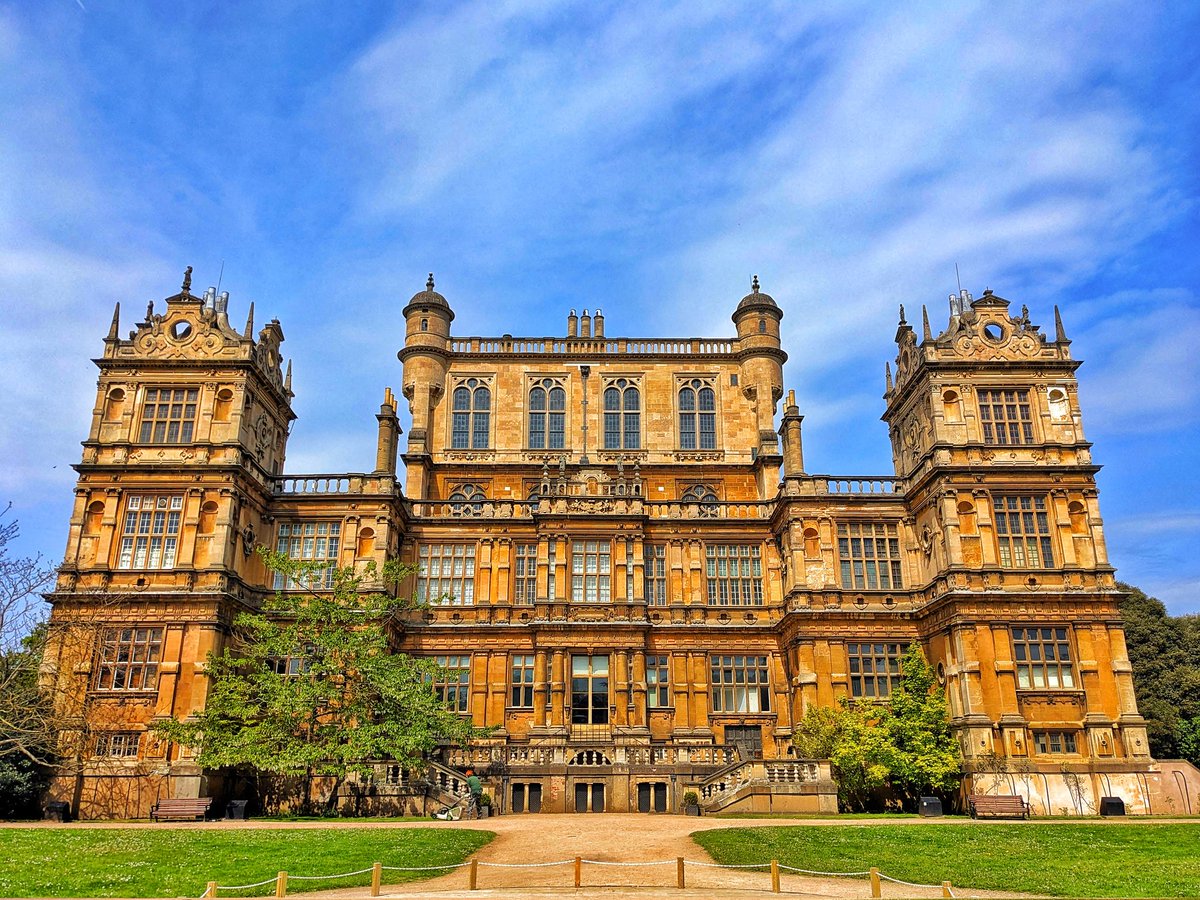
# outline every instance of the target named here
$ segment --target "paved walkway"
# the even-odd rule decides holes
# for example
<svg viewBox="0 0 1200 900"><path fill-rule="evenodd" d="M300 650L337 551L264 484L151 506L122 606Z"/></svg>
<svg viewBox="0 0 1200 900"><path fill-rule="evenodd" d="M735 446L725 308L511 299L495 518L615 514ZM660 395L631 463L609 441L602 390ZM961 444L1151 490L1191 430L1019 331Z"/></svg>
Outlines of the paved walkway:
<svg viewBox="0 0 1200 900"><path fill-rule="evenodd" d="M549 900L586 897L621 898L697 897L715 900L743 900L756 896L770 896L771 881L769 873L686 864L685 871L686 893L676 889L677 858L681 856L692 863L713 861L689 836L696 831L715 828L756 827L801 824L847 824L847 820L737 819L696 818L668 815L621 814L565 815L507 816L472 822L448 823L411 823L422 827L475 828L494 831L498 837L478 852L478 890L468 891L468 870L463 868L441 877L409 885L385 886L384 896L402 898L425 897L440 900L476 900L527 897ZM816 898L870 898L870 886L867 878L827 878L784 874L780 888L789 895ZM577 856L611 865L583 864L580 889L574 889L574 864L526 868L492 867L483 863L542 863L573 859ZM915 888L884 882L883 897L941 898L941 887ZM365 890L324 892L325 898L363 898ZM955 896L1016 897L1024 895L960 890ZM919 819L880 820L879 824L917 823Z"/></svg>

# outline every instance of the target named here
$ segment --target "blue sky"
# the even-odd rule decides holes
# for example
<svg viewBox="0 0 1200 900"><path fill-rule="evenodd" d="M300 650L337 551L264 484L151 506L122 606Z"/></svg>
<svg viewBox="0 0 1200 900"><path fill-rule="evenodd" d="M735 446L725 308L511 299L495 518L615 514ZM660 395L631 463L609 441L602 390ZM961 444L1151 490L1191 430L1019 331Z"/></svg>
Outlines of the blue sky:
<svg viewBox="0 0 1200 900"><path fill-rule="evenodd" d="M756 272L785 310L786 380L804 412L808 469L850 475L892 471L880 397L899 305L928 304L935 327L943 323L958 264L964 286L977 295L989 286L1047 325L1057 302L1079 359L1086 433L1094 443L1110 554L1122 577L1161 597L1174 612L1200 611L1200 211L1200 6L1194 3L1005 4L500 2L408 4L229 3L141 4L100 0L0 3L0 498L11 499L24 528L20 550L62 558L74 473L94 400L95 367L115 300L123 302L123 332L149 301L175 292L189 263L201 290L222 276L235 322L253 299L259 316L280 318L294 362L297 421L289 447L289 472L365 471L373 467L375 415L385 385L398 386L403 307L431 270L456 311L455 334L559 334L568 308L603 307L609 335L730 335L729 314Z"/></svg>

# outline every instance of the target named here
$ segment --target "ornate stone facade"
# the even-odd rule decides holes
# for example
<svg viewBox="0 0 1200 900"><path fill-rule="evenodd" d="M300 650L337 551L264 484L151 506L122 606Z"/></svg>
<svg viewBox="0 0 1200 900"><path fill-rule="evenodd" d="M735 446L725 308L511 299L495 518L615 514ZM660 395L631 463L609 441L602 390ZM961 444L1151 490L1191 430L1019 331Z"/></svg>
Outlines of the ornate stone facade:
<svg viewBox="0 0 1200 900"><path fill-rule="evenodd" d="M319 475L283 473L293 394L280 360L280 323L231 329L225 295L193 296L185 287L121 340L116 315L101 358L98 396L83 454L65 562L53 598L57 637L43 674L72 703L78 730L64 737L78 756L55 786L86 815L142 815L157 796L224 791L217 773L202 773L182 748L155 743L144 730L155 717L187 715L205 704L204 656L226 642L232 617L274 588L253 547L263 543L344 566L398 557L422 567L414 589L428 601L397 637L397 650L440 657L453 677L446 696L493 735L468 751L450 751L433 772L445 787L464 763L489 767L491 789L507 811L675 809L690 788L712 809L831 809L829 767L790 755L793 724L810 706L886 697L903 647L918 642L937 669L975 788L1025 793L1037 811L1058 812L1115 792L1141 812L1161 788L1138 713L1099 512L1090 445L1084 437L1072 356L1056 309L1053 339L994 294L952 296L949 326L935 338L925 314L921 338L901 317L895 373L888 367L885 401L896 467L893 476L811 475L803 463L800 409L783 391L782 310L756 283L732 314L737 333L723 338L608 338L602 313L569 316L565 337L453 337L451 307L430 283L406 305L401 390L412 419L402 455L397 397L387 390L380 411L376 471ZM404 775L382 765L379 784L404 782Z"/></svg>

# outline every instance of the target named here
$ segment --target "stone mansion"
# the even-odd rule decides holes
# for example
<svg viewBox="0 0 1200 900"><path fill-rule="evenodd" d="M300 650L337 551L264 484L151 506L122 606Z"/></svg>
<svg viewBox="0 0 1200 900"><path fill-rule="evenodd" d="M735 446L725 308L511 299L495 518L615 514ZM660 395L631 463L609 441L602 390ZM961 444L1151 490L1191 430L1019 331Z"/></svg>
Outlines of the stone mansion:
<svg viewBox="0 0 1200 900"><path fill-rule="evenodd" d="M792 754L793 724L812 706L888 698L905 648L919 643L944 687L972 790L1023 794L1036 813L1093 812L1101 795L1122 795L1132 813L1157 810L1179 777L1151 759L1136 699L1100 517L1091 447L1084 434L1071 348L1056 308L1046 331L994 293L952 295L945 327L900 321L881 408L891 436L895 473L875 476L811 474L804 464L801 409L783 390L782 308L757 284L731 308L734 333L719 337L609 337L602 313L571 313L560 336L482 337L451 331L456 315L432 280L405 305L399 395L384 389L373 472L294 475L284 465L292 413L291 365L283 366L281 324L231 326L227 294L190 292L190 267L182 289L121 336L119 306L103 344L96 401L83 447L64 563L51 599L56 630L41 673L72 712L68 758L52 790L84 817L143 816L159 796L223 796L221 773L201 771L185 748L153 740L146 727L158 717L186 717L206 704L205 657L229 641L232 619L276 588L255 548L265 543L298 558L344 567L396 557L420 567L412 589L427 602L397 632L395 651L437 657L445 675L434 687L455 710L494 731L470 748L449 748L431 768L435 789L451 790L468 762L481 769L504 812L677 811L684 791L695 790L707 810L836 810L828 763ZM381 761L374 795L410 809L418 792L406 773ZM402 435L397 403L407 402L412 426Z"/></svg>

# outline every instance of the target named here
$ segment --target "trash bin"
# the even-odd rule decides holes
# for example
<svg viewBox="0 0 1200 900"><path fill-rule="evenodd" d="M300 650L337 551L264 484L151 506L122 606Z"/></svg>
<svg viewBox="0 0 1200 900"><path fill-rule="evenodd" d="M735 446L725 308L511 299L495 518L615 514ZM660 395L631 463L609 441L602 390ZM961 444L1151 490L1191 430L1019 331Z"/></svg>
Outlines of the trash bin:
<svg viewBox="0 0 1200 900"><path fill-rule="evenodd" d="M920 815L924 817L938 817L943 816L942 801L937 797L920 797Z"/></svg>
<svg viewBox="0 0 1200 900"><path fill-rule="evenodd" d="M226 818L233 820L242 820L246 819L246 812L249 800L232 800L227 804Z"/></svg>
<svg viewBox="0 0 1200 900"><path fill-rule="evenodd" d="M46 804L45 811L45 819L49 821L65 822L69 822L71 818L70 804L63 801L51 801Z"/></svg>
<svg viewBox="0 0 1200 900"><path fill-rule="evenodd" d="M1099 813L1101 817L1118 816L1125 816L1125 805L1122 798L1118 797L1100 797L1100 804Z"/></svg>

